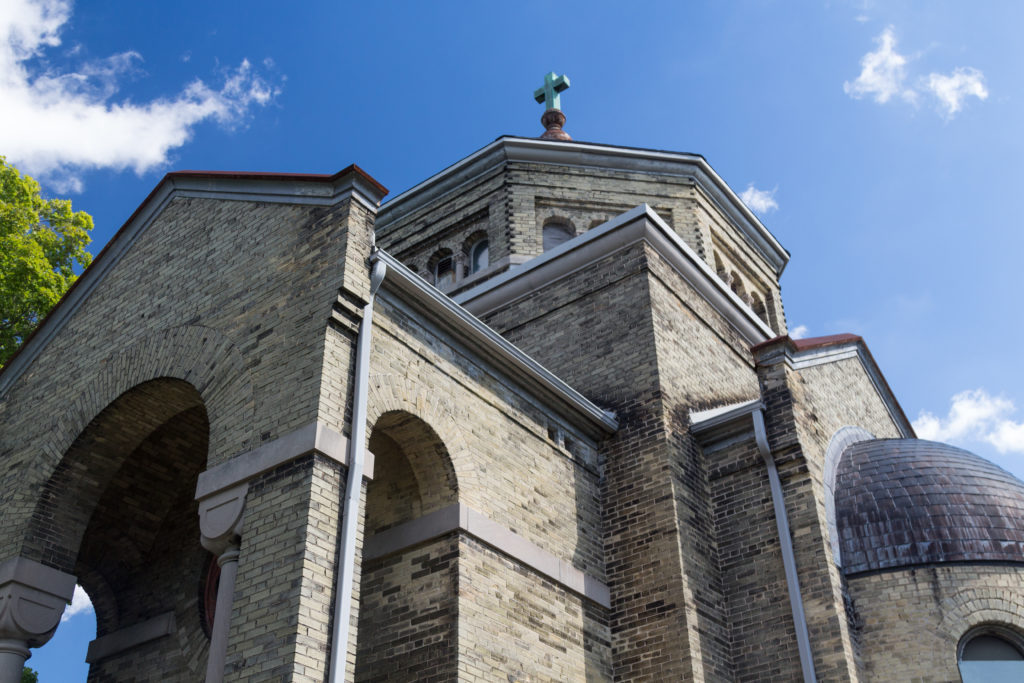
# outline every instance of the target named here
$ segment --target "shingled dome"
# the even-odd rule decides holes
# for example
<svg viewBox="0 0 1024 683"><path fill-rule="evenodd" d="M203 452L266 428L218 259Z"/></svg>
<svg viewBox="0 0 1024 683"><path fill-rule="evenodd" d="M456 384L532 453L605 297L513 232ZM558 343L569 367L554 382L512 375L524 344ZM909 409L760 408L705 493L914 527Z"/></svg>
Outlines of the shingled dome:
<svg viewBox="0 0 1024 683"><path fill-rule="evenodd" d="M836 481L835 507L844 571L850 573L931 563L971 561L1006 561L1024 563L1024 483L995 465L967 451L941 443L912 439L858 441L845 450L840 460Z"/></svg>

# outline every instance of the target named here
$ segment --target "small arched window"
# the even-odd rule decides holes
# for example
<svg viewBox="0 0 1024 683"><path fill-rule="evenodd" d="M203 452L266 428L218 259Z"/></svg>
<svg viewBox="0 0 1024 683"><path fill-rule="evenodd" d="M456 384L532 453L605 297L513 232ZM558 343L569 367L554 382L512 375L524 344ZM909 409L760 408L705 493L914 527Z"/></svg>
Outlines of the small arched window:
<svg viewBox="0 0 1024 683"><path fill-rule="evenodd" d="M755 294L751 295L751 307L753 311L761 320L767 324L768 322L766 307L764 302L760 297Z"/></svg>
<svg viewBox="0 0 1024 683"><path fill-rule="evenodd" d="M479 240L473 244L470 250L469 269L470 274L476 273L486 268L489 264L489 241L485 238Z"/></svg>
<svg viewBox="0 0 1024 683"><path fill-rule="evenodd" d="M455 283L456 276L455 265L454 258L450 250L443 250L431 258L431 264L430 268L434 286L440 288L444 288Z"/></svg>
<svg viewBox="0 0 1024 683"><path fill-rule="evenodd" d="M543 240L543 251L548 251L571 239L573 235L570 227L563 223L553 222L544 226L542 234Z"/></svg>
<svg viewBox="0 0 1024 683"><path fill-rule="evenodd" d="M973 683L997 681L1024 680L1024 641L1016 634L1006 629L995 627L982 627L969 633L962 639L958 659L959 670L964 683Z"/></svg>

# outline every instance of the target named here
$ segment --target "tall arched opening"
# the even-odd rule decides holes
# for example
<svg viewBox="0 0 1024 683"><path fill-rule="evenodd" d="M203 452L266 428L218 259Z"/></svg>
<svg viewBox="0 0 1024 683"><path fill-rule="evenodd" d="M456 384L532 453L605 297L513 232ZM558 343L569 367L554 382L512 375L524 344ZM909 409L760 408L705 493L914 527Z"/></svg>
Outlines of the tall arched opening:
<svg viewBox="0 0 1024 683"><path fill-rule="evenodd" d="M447 449L432 428L421 419L402 410L383 414L374 426L368 445L374 457L373 478L367 488L365 508L364 551L360 584L360 605L355 680L414 680L455 677L457 660L458 534L454 530L435 536L429 533L429 516L448 509L458 501L458 485Z"/></svg>
<svg viewBox="0 0 1024 683"><path fill-rule="evenodd" d="M97 638L89 648L90 680L131 680L141 671L164 681L195 680L201 673L208 645L202 626L202 584L210 555L199 544L198 513L194 499L197 476L206 466L210 423L201 396L192 385L179 379L161 378L141 383L118 397L92 419L67 450L39 495L22 554L75 576L91 597L96 612Z"/></svg>

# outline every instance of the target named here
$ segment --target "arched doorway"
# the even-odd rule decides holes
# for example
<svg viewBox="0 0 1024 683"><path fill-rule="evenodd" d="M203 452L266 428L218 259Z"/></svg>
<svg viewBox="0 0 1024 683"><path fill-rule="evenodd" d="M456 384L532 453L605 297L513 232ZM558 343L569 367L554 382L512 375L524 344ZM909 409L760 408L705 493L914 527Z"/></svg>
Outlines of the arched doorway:
<svg viewBox="0 0 1024 683"><path fill-rule="evenodd" d="M371 434L368 447L374 456L374 475L366 494L364 538L364 556L361 575L356 680L418 680L434 677L454 677L457 657L456 624L457 620L458 538L454 531L407 545L392 542L374 552L374 540L381 540L389 531L392 538L401 537L401 528L458 502L458 485L447 450L433 429L419 418L401 410L382 414Z"/></svg>
<svg viewBox="0 0 1024 683"><path fill-rule="evenodd" d="M91 597L97 619L97 639L90 648L90 678L129 680L143 670L162 680L194 680L205 658L206 638L201 627L200 597L202 574L209 554L200 546L195 490L197 476L206 465L210 423L201 396L192 385L179 379L161 378L141 383L118 397L92 419L66 451L39 496L22 553L75 576Z"/></svg>

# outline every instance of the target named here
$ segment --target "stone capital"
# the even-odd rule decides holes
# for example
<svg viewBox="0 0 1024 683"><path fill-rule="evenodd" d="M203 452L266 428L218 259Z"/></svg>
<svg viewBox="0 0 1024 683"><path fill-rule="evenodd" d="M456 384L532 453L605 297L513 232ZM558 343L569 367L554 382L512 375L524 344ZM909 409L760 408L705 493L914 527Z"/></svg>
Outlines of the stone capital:
<svg viewBox="0 0 1024 683"><path fill-rule="evenodd" d="M0 564L0 640L15 640L24 642L30 647L39 647L46 643L54 633L65 608L73 595L77 577L25 558L15 557Z"/></svg>
<svg viewBox="0 0 1024 683"><path fill-rule="evenodd" d="M204 548L218 556L231 549L237 549L241 535L244 517L245 500L249 484L243 483L217 492L199 500L201 542Z"/></svg>

